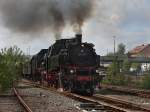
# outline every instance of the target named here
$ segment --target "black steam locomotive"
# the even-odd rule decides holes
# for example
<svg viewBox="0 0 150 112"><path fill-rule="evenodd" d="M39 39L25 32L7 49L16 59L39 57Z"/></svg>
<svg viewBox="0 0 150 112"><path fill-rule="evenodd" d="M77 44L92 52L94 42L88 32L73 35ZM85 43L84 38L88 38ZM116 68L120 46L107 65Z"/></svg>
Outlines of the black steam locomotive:
<svg viewBox="0 0 150 112"><path fill-rule="evenodd" d="M31 70L31 74L28 70L29 73L25 73L31 75L27 75L29 79L30 78L35 81L39 81L41 83L45 85L46 84L50 86L53 86L57 88L62 88L65 90L71 91L72 92L85 93L89 95L93 95L94 90L95 86L99 84L101 78L99 75L100 60L100 56L96 54L94 47L94 45L89 43L83 43L82 40L82 35L78 34L77 34L75 38L69 39L64 39L56 40L56 41L53 45L48 48L50 49L43 49L37 54L33 56L30 62Z"/></svg>

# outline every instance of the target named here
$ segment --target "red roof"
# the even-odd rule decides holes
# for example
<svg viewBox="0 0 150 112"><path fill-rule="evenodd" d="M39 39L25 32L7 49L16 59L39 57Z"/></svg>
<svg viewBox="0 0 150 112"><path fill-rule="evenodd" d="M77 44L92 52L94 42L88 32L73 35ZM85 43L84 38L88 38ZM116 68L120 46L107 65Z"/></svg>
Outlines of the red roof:
<svg viewBox="0 0 150 112"><path fill-rule="evenodd" d="M135 53L139 53L143 51L143 50L149 46L150 46L150 44L144 45L143 43L143 45L135 47L134 49L129 52L134 54Z"/></svg>

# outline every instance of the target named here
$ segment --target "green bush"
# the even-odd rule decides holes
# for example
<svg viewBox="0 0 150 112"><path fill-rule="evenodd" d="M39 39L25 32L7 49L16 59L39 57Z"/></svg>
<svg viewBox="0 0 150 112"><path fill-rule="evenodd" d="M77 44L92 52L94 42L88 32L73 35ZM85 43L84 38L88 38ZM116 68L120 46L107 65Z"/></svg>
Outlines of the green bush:
<svg viewBox="0 0 150 112"><path fill-rule="evenodd" d="M119 72L118 68L115 68L116 64L115 66L115 63L112 63L109 67L107 71L107 75L106 76L103 80L102 83L114 85L127 85L131 82L131 78L124 75Z"/></svg>
<svg viewBox="0 0 150 112"><path fill-rule="evenodd" d="M13 47L1 49L0 54L0 88L1 86L0 90L3 91L4 91L10 88L11 86L12 88L12 85L13 81L19 78L21 73L21 65L23 61L24 63L24 57L23 53L17 46L13 46Z"/></svg>
<svg viewBox="0 0 150 112"><path fill-rule="evenodd" d="M129 71L131 67L131 63L128 59L124 59L123 64L123 72L129 72Z"/></svg>
<svg viewBox="0 0 150 112"><path fill-rule="evenodd" d="M146 75L145 75L142 80L141 85L143 89L150 89L150 74Z"/></svg>
<svg viewBox="0 0 150 112"><path fill-rule="evenodd" d="M103 79L102 83L106 84L117 85L128 85L131 81L131 79L130 78L125 76L121 74L111 75L110 74L108 75Z"/></svg>

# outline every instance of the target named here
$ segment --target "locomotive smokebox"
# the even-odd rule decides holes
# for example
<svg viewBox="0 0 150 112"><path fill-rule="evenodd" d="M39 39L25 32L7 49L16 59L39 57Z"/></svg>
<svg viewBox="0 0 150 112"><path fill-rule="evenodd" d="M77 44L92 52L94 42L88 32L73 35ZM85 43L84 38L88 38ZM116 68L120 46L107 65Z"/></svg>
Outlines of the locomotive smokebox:
<svg viewBox="0 0 150 112"><path fill-rule="evenodd" d="M83 42L82 41L82 34L77 34L75 35L79 43Z"/></svg>

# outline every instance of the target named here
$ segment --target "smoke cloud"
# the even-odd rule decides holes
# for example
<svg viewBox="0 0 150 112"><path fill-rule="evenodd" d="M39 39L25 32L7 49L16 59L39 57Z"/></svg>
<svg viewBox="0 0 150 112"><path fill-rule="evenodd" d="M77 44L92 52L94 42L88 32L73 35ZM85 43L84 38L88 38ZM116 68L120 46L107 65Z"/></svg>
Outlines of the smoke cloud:
<svg viewBox="0 0 150 112"><path fill-rule="evenodd" d="M0 3L0 10L2 14L2 19L4 22L5 26L9 28L14 31L26 33L33 32L39 32L44 30L45 29L50 29L55 35L57 39L60 38L61 33L66 25L71 25L76 33L81 33L82 31L82 27L85 21L91 17L93 12L94 0L1 0Z"/></svg>

